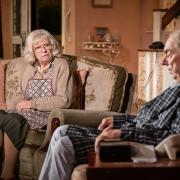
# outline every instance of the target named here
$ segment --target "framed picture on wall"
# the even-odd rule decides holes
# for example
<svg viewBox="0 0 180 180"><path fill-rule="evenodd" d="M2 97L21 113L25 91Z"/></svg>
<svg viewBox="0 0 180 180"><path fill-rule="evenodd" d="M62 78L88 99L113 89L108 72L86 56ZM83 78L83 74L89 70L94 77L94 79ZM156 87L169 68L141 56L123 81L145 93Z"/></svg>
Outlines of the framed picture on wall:
<svg viewBox="0 0 180 180"><path fill-rule="evenodd" d="M104 41L105 34L106 35L109 31L110 30L106 27L95 27L95 31L94 29L95 33L94 32L95 41L100 42Z"/></svg>
<svg viewBox="0 0 180 180"><path fill-rule="evenodd" d="M94 7L98 7L96 8L100 7L99 8L105 7L103 8L111 8L112 6L112 0L92 0L92 6Z"/></svg>

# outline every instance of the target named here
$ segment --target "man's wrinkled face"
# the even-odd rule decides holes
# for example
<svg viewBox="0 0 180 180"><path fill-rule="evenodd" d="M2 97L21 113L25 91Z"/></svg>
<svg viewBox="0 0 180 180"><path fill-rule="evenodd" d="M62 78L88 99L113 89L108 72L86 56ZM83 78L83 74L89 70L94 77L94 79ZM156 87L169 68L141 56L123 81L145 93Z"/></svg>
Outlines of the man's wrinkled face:
<svg viewBox="0 0 180 180"><path fill-rule="evenodd" d="M180 49L177 49L174 44L173 39L168 39L165 46L164 50L165 54L165 56L162 61L162 64L167 66L169 72L173 79L178 80L176 81L180 82Z"/></svg>

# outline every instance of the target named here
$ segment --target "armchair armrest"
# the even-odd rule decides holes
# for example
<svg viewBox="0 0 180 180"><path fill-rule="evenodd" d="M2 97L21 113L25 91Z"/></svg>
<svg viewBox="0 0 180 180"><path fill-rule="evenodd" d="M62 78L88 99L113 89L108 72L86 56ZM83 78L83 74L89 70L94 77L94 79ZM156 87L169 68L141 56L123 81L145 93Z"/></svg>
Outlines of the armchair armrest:
<svg viewBox="0 0 180 180"><path fill-rule="evenodd" d="M118 115L121 113L109 111L102 111L90 110L86 110L68 109L63 109L57 110L57 109L53 111L52 114L59 115L58 117L62 119L60 119L61 124L60 122L61 125L66 124L74 124L82 126L91 127L98 127L98 126L103 118L108 117L115 116L113 115Z"/></svg>
<svg viewBox="0 0 180 180"><path fill-rule="evenodd" d="M56 128L62 124L61 121L63 118L62 114L60 110L54 110L52 111L51 111L48 117L47 128L44 140L40 148L42 150L46 150L48 147L49 143L51 139L51 137L54 132Z"/></svg>
<svg viewBox="0 0 180 180"><path fill-rule="evenodd" d="M42 149L46 149L48 146L52 135L56 128L61 125L66 124L74 124L82 126L91 127L98 127L98 126L103 118L121 114L121 113L109 111L86 110L68 109L53 109L49 115L48 120L46 133L44 141L40 148Z"/></svg>

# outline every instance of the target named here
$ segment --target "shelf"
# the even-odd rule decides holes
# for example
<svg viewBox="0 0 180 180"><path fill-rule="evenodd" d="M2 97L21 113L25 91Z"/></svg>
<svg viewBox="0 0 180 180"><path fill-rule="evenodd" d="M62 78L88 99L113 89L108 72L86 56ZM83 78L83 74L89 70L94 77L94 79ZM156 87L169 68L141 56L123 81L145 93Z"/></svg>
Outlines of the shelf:
<svg viewBox="0 0 180 180"><path fill-rule="evenodd" d="M102 50L100 51L105 50L119 50L120 46L120 43L118 42L83 42L83 49L88 50Z"/></svg>
<svg viewBox="0 0 180 180"><path fill-rule="evenodd" d="M96 51L100 51L105 55L109 57L109 62L112 63L114 62L114 58L118 56L120 51L120 43L118 42L83 42L82 44L82 48L85 50Z"/></svg>

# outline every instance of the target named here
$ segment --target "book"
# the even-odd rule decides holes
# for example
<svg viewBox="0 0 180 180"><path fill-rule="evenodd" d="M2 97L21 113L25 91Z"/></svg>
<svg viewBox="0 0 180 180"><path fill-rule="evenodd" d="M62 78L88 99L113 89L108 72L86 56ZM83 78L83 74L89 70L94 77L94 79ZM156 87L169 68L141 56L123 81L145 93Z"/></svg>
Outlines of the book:
<svg viewBox="0 0 180 180"><path fill-rule="evenodd" d="M147 162L152 163L157 162L156 151L155 153L155 148L153 145L149 145L141 143L132 142L128 141L124 141L116 140L111 141L107 140L109 141L104 141L100 142L99 151L99 156L101 161L108 162L118 162L131 161L136 163L141 162Z"/></svg>

